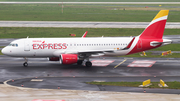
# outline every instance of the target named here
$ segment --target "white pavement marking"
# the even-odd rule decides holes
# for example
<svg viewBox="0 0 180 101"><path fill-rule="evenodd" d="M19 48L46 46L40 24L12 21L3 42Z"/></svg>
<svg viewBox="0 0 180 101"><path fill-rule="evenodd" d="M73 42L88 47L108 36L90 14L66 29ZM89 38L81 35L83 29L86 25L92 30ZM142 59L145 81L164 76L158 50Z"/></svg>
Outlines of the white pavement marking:
<svg viewBox="0 0 180 101"><path fill-rule="evenodd" d="M31 79L31 81L43 82L42 81L44 80L42 79Z"/></svg>
<svg viewBox="0 0 180 101"><path fill-rule="evenodd" d="M138 61L133 61L132 63L127 66L128 67L152 67L152 65L157 61L144 60L136 60Z"/></svg>
<svg viewBox="0 0 180 101"><path fill-rule="evenodd" d="M153 65L151 64L129 64L128 67L151 67Z"/></svg>
<svg viewBox="0 0 180 101"><path fill-rule="evenodd" d="M149 22L91 22L75 21L0 21L0 27L59 27L66 28L64 27L71 28L146 28L148 26ZM167 22L166 27L167 28L180 28L180 22Z"/></svg>
<svg viewBox="0 0 180 101"><path fill-rule="evenodd" d="M180 4L180 2L63 2L63 4ZM62 2L0 2L0 4L62 4Z"/></svg>
<svg viewBox="0 0 180 101"><path fill-rule="evenodd" d="M91 61L93 66L103 66L104 67L108 65L113 62L115 61L113 60L94 60L92 61Z"/></svg>
<svg viewBox="0 0 180 101"><path fill-rule="evenodd" d="M139 61L134 61L131 63L144 63L145 65L145 63L149 64L153 64L157 61L144 60L137 60Z"/></svg>

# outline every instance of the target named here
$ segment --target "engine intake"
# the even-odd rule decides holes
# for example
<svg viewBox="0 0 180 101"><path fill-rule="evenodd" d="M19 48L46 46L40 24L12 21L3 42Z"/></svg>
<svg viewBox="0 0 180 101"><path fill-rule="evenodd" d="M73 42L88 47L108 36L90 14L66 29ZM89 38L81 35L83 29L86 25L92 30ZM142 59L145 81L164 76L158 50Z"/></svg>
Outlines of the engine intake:
<svg viewBox="0 0 180 101"><path fill-rule="evenodd" d="M76 54L61 54L60 57L60 64L72 64L77 63L78 59L78 55Z"/></svg>

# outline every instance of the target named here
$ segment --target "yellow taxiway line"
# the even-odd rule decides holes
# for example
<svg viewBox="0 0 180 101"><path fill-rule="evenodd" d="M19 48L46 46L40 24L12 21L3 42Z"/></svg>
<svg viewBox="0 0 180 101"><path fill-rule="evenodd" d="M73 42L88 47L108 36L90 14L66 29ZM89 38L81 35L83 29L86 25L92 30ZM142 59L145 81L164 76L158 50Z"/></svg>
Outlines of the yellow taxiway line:
<svg viewBox="0 0 180 101"><path fill-rule="evenodd" d="M120 63L113 68L116 68L127 60L126 58L125 60Z"/></svg>

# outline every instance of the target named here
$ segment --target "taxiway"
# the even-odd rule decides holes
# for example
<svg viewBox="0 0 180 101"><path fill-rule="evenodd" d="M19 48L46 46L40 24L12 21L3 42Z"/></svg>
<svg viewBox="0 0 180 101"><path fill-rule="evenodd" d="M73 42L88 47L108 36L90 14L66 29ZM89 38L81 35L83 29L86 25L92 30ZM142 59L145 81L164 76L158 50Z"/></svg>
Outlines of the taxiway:
<svg viewBox="0 0 180 101"><path fill-rule="evenodd" d="M149 22L93 22L71 21L0 21L0 27L55 27L72 28L146 28L148 26ZM180 22L167 22L166 24L166 28L172 28L170 29L176 28L180 28Z"/></svg>
<svg viewBox="0 0 180 101"><path fill-rule="evenodd" d="M8 84L21 87L22 83L25 87L32 88L55 89L59 86L63 89L74 90L81 90L102 91L103 88L105 92L106 91L133 92L142 92L144 89L136 87L129 88L125 87L121 87L114 89L117 87L106 86L100 87L102 86L90 85L84 82L99 81L110 81L108 82L117 81L143 81L147 79L151 79L157 82L161 79L165 81L180 81L180 73L179 75L180 69L179 67L180 63L180 59L172 58L135 58L113 57L94 58L90 61L99 61L99 63L93 62L93 67L89 68L84 66L72 65L60 65L59 62L50 62L45 58L39 59L41 58L35 58L29 59L29 67L23 67L22 63L25 61L21 58L16 58L1 56L0 61L1 66L0 67L0 81L3 82L10 79L14 79L13 83L12 81L7 82ZM147 89L147 92L152 93L161 93L176 94L180 94L180 90L175 90L153 89ZM43 80L42 82L36 82L30 81L36 77ZM125 61L121 65L117 65L123 61ZM110 63L106 64L108 61L113 61Z"/></svg>

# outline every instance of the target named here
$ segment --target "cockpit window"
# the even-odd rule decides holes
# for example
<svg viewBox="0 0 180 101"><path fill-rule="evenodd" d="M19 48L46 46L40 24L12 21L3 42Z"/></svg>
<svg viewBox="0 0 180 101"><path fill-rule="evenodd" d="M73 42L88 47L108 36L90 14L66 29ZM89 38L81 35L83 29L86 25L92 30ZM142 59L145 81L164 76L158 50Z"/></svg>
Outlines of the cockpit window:
<svg viewBox="0 0 180 101"><path fill-rule="evenodd" d="M12 43L7 46L19 47L18 46L18 44L14 43Z"/></svg>

